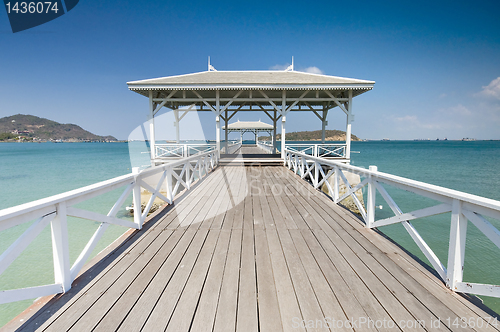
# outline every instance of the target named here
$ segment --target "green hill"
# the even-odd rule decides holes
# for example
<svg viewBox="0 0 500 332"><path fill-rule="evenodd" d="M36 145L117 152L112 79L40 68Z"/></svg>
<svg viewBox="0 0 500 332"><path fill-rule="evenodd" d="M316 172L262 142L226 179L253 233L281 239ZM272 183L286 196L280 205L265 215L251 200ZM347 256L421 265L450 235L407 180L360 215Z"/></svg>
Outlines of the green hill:
<svg viewBox="0 0 500 332"><path fill-rule="evenodd" d="M101 136L93 134L83 129L79 126L74 124L63 124L50 120L30 115L17 114L9 117L0 118L0 140L5 140L14 137L23 136L31 139L36 138L40 140L52 140L75 141L81 141L85 140L96 141L117 141L113 136Z"/></svg>
<svg viewBox="0 0 500 332"><path fill-rule="evenodd" d="M306 131L294 132L286 133L286 140L295 141L320 141L321 139L322 133L321 129L316 131ZM346 137L345 131L337 130L325 130L325 141L345 141ZM351 135L351 141L360 141L361 139L354 135ZM258 139L267 140L271 139L267 135ZM277 140L281 140L281 134L277 134Z"/></svg>

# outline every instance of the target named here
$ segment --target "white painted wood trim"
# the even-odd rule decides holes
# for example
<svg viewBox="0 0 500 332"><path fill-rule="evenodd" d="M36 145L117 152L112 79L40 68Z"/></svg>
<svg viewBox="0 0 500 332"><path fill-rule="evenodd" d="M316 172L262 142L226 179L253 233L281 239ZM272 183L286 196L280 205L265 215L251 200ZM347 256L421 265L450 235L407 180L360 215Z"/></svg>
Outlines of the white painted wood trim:
<svg viewBox="0 0 500 332"><path fill-rule="evenodd" d="M173 202L157 191L142 180L139 180L139 183L141 187L142 187L154 195L155 195L160 198L166 202L170 204ZM164 180L164 177L163 178Z"/></svg>
<svg viewBox="0 0 500 332"><path fill-rule="evenodd" d="M71 276L71 280L75 280L83 266L106 230L109 227L110 223L101 223L97 230L94 233L77 259L74 263L70 270ZM139 225L134 224L138 229Z"/></svg>
<svg viewBox="0 0 500 332"><path fill-rule="evenodd" d="M455 199L452 204L452 210L448 259L447 267L448 267L446 284L451 289L456 289L456 284L463 281L463 271L465 252L465 246L467 227L467 220L462 213L462 209L461 202Z"/></svg>
<svg viewBox="0 0 500 332"><path fill-rule="evenodd" d="M465 282L456 282L454 290L457 292L474 294L479 295L500 298L500 286L484 284L473 283Z"/></svg>
<svg viewBox="0 0 500 332"><path fill-rule="evenodd" d="M464 210L462 212L468 220L469 220L485 235L500 249L500 231L493 226L490 222L480 215L470 211Z"/></svg>
<svg viewBox="0 0 500 332"><path fill-rule="evenodd" d="M430 207L394 216L389 218L378 220L372 224L372 227L380 227L388 225L416 219L451 212L451 205L447 204L441 204L434 206Z"/></svg>
<svg viewBox="0 0 500 332"><path fill-rule="evenodd" d="M56 284L61 284L64 292L68 291L71 287L72 280L71 280L69 256L69 249L67 225L67 218L66 203L62 202L57 205L57 215L51 222L52 247L53 251L54 273Z"/></svg>
<svg viewBox="0 0 500 332"><path fill-rule="evenodd" d="M63 292L63 288L61 284L53 284L49 285L39 286L34 287L24 288L12 290L8 290L0 291L0 304L3 304L17 301L40 298L39 297L51 295Z"/></svg>
<svg viewBox="0 0 500 332"><path fill-rule="evenodd" d="M0 276L10 265L29 245L52 220L55 216L55 214L51 214L47 216L42 217L37 220L13 243L4 251L0 257Z"/></svg>
<svg viewBox="0 0 500 332"><path fill-rule="evenodd" d="M114 217L104 215L99 213L81 209L73 207L67 207L67 215L87 220L118 225L121 226L130 228L139 229L138 225L132 222Z"/></svg>
<svg viewBox="0 0 500 332"><path fill-rule="evenodd" d="M447 270L443 265L437 256L433 251L427 244L420 235L411 223L405 220L402 224L419 248L429 261L433 267L438 273L443 281L446 281Z"/></svg>
<svg viewBox="0 0 500 332"><path fill-rule="evenodd" d="M305 157L309 160L314 160L318 161L323 165L337 166L339 168L354 172L367 178L370 174L376 180L404 190L413 192L420 195L446 203L451 204L453 199L457 199L465 203L468 203L491 210L492 216L498 218L500 211L500 201L495 200L450 189L414 180L409 179L394 175L377 171L377 172L370 171L366 169L342 163L338 161L315 157L298 152L291 151L293 155L301 156ZM467 210L475 211L476 210L467 206ZM484 209L480 214L488 215Z"/></svg>
<svg viewBox="0 0 500 332"><path fill-rule="evenodd" d="M354 187L348 186L348 191L337 200L340 202L347 198L347 197L355 195L355 192L361 189L369 183L369 179L367 178Z"/></svg>
<svg viewBox="0 0 500 332"><path fill-rule="evenodd" d="M420 235L410 222L406 221L401 222L405 228L414 241L429 261L434 268L445 282L446 278L446 270L442 264L437 256L427 244ZM376 187L385 200L388 204L397 217L403 214L399 207L392 198L382 186L377 182L375 182Z"/></svg>

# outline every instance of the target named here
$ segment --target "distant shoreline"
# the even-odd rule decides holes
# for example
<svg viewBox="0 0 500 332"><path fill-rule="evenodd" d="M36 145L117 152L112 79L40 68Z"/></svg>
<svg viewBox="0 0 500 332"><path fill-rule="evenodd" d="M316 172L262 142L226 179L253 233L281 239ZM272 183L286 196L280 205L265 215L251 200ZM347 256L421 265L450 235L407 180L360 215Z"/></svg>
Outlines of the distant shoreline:
<svg viewBox="0 0 500 332"><path fill-rule="evenodd" d="M30 144L49 143L57 144L64 143L127 143L130 142L126 140L106 141L93 141L89 142L81 141L64 141L60 142L46 141L1 141L0 139L0 143L15 143L17 144L22 143L22 144L26 143Z"/></svg>

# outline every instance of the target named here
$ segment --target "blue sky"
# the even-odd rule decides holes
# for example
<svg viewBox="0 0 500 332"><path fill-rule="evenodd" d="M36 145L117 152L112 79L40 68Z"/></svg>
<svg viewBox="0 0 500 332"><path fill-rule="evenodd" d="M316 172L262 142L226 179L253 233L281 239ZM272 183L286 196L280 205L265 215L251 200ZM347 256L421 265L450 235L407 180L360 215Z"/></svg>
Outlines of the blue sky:
<svg viewBox="0 0 500 332"><path fill-rule="evenodd" d="M132 130L147 119L147 99L127 90L126 81L188 73L206 70L208 55L217 70L264 70L287 65L294 55L296 71L316 67L324 74L373 80L377 82L373 90L355 99L353 133L367 139L461 138L500 139L500 1L425 1L415 2L393 1L286 1L212 1L208 2L126 1L82 0L73 10L53 21L35 28L14 34L10 30L6 11L0 8L0 117L19 113L36 115L65 123L75 123L94 133L125 139ZM316 130L322 127L316 116L295 113L287 119L287 130ZM345 119L341 111L335 109L329 116L329 129L345 129ZM208 113L201 119L208 127L208 137L214 133L213 116ZM238 117L242 120L266 120L264 114L243 113Z"/></svg>

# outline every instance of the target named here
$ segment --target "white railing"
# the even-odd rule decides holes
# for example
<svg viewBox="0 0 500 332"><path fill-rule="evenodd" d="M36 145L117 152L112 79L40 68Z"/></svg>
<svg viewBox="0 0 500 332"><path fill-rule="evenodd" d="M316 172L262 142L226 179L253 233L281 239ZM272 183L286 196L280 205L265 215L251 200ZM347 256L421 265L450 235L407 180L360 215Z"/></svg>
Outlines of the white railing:
<svg viewBox="0 0 500 332"><path fill-rule="evenodd" d="M500 297L500 286L476 283L463 282L463 273L467 227L467 220L471 221L487 238L500 248L500 231L493 226L484 216L500 220L500 201L490 199L385 173L378 172L376 166L370 166L369 170L293 151L287 148L285 152L285 165L301 177L310 181L316 189L326 184L329 194L335 203L339 203L350 195L358 208L367 227L374 228L397 223L401 223L442 279L450 289L459 292L496 297ZM447 268L442 264L437 256L419 234L410 221L415 219L437 215L451 212L451 227L449 243ZM404 213L388 193L382 184L387 185L439 201L442 204L418 210ZM393 217L375 220L375 198L377 190L394 213ZM365 179L352 187L343 172L348 171L359 175ZM355 193L367 185L367 206L365 210ZM339 191L340 179L345 183L347 192L340 197ZM328 180L333 176L333 186Z"/></svg>
<svg viewBox="0 0 500 332"><path fill-rule="evenodd" d="M291 151L298 152L317 157L327 158L332 159L338 158L340 159L345 158L346 144L327 144L329 143L321 144L306 144L308 143L292 144L294 143L289 144L287 143L285 147Z"/></svg>
<svg viewBox="0 0 500 332"><path fill-rule="evenodd" d="M161 159L169 159L174 158L176 159L181 158L185 158L197 154L199 154L215 150L216 149L216 145L212 143L188 144L177 144L155 144L156 152L155 157Z"/></svg>
<svg viewBox="0 0 500 332"><path fill-rule="evenodd" d="M269 154L273 154L275 150L275 149L271 142L263 141L257 141L257 146L263 150L267 153Z"/></svg>
<svg viewBox="0 0 500 332"><path fill-rule="evenodd" d="M0 255L0 275L4 272L9 266L40 233L50 222L51 232L55 280L54 284L18 289L0 291L0 304L46 296L68 291L81 269L110 223L136 229L141 229L156 197L171 205L174 198L182 189L189 190L193 183L205 176L218 165L219 157L217 151L211 151L186 158L159 166L152 167L142 171L135 167L133 173L36 201L5 209L0 211L0 231L34 220L36 221L8 248ZM74 263L70 267L67 222L67 216L99 222L100 225ZM122 194L106 215L74 207L74 205L117 189L125 187ZM133 221L117 218L117 214L131 193L134 207ZM141 212L141 187L152 194L144 210ZM161 187L166 189L166 196L160 192Z"/></svg>
<svg viewBox="0 0 500 332"><path fill-rule="evenodd" d="M228 151L224 153L230 154L234 154L239 148L240 150L241 145L242 145L241 141L237 140L239 141L228 141L228 147L227 149Z"/></svg>

